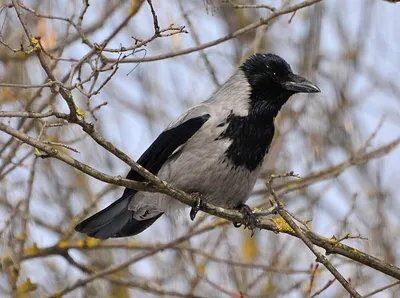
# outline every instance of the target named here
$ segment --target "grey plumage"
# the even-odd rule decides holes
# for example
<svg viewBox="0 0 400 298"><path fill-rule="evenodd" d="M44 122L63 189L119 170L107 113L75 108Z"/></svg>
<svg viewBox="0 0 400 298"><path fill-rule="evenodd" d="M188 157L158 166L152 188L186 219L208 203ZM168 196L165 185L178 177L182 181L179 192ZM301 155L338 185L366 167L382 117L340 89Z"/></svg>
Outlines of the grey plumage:
<svg viewBox="0 0 400 298"><path fill-rule="evenodd" d="M274 133L274 119L281 107L292 94L299 92L320 92L317 87L303 78L292 73L289 65L280 57L270 54L264 55L258 54L249 58L240 68L211 98L187 111L167 128L145 153L138 162L163 180L188 193L198 192L210 203L226 208L236 208L244 204L250 195L259 173L263 158L267 152ZM134 235L144 230L163 214L172 216L187 207L178 201L163 194L144 192L126 189L122 197L111 205L78 225L76 230L97 238L120 237ZM127 178L142 181L142 177L131 171Z"/></svg>
<svg viewBox="0 0 400 298"><path fill-rule="evenodd" d="M243 167L235 169L224 155L232 141L228 139L215 140L226 128L227 124L225 120L231 113L243 116L248 115L250 87L241 69L234 75L208 100L190 109L175 121L170 124L167 130L191 118L210 113L210 118L196 134L186 143L176 150L169 160L160 170L157 176L161 179L189 193L194 192L200 192L210 203L227 208L232 208L246 201L253 187L260 169L250 172ZM138 192L131 200L128 209L136 211L134 217L139 219L141 214L152 209L150 216L162 212L170 216L187 206L178 201L163 194L158 193Z"/></svg>

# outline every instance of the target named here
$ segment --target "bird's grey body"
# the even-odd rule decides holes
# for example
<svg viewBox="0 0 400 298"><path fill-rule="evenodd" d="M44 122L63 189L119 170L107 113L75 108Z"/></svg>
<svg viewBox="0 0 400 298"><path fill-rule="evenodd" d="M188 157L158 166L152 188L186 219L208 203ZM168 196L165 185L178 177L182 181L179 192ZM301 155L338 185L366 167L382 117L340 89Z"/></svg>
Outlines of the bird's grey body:
<svg viewBox="0 0 400 298"><path fill-rule="evenodd" d="M189 193L196 192L201 193L208 202L226 208L233 208L246 202L253 188L259 173L260 167L251 172L243 166L236 166L226 156L226 152L232 141L227 138L217 139L229 125L225 120L231 114L242 116L247 116L250 104L246 99L250 93L250 86L244 76L243 72L239 70L208 100L190 109L166 128L169 129L180 124L189 119L206 114L210 115L208 121L183 145L177 149L162 167L157 175L161 179L182 190ZM187 206L174 199L160 193L138 192L133 195L129 205L130 210L136 211L134 217L139 220L150 218L161 212L172 216L176 214ZM230 98L232 101L219 100L223 98Z"/></svg>
<svg viewBox="0 0 400 298"><path fill-rule="evenodd" d="M300 92L320 92L319 88L302 77L293 74L288 63L278 56L271 54L255 54L246 60L232 77L208 100L190 109L169 125L140 157L138 163L163 180L188 193L199 193L207 202L226 208L236 208L242 211L245 223L249 228L254 229L256 220L249 207L244 204L249 197L258 176L262 163L272 141L274 133L274 119L291 95ZM185 206L178 201L163 194L142 192L126 188L121 197L109 206L77 225L75 229L92 237L103 239L111 237L124 237L138 234L148 228L163 214L174 215ZM131 170L126 178L138 181L146 180L138 173ZM190 215L193 220L198 209L197 205L192 208Z"/></svg>

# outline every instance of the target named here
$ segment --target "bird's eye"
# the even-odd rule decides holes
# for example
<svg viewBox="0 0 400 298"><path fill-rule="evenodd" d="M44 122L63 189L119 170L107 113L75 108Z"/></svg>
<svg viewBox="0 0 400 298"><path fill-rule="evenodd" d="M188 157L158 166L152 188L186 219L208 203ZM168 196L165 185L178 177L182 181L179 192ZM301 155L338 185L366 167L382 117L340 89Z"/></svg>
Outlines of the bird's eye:
<svg viewBox="0 0 400 298"><path fill-rule="evenodd" d="M276 77L277 75L276 71L275 73L274 71L273 76Z"/></svg>

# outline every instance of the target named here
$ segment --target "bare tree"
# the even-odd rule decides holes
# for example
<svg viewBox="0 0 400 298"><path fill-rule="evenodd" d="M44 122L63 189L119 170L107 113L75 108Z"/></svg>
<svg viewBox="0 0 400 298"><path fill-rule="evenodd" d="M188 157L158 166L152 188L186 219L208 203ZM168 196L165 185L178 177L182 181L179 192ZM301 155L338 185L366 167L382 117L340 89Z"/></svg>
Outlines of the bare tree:
<svg viewBox="0 0 400 298"><path fill-rule="evenodd" d="M399 158L399 68L398 50L400 6L389 1L282 0L278 1L196 1L116 0L24 1L3 2L0 11L0 198L0 252L1 262L0 289L2 297L347 297L397 297L400 283L399 252L400 227ZM186 214L178 219L162 219L144 233L134 238L102 241L75 234L74 225L117 198L122 186L140 190L165 193L190 206L196 202L191 196L162 181L134 161L166 125L186 108L207 98L230 76L245 57L256 52L274 52L288 60L296 71L316 81L323 91L317 99L300 98L289 102L277 120L277 132L250 203L261 215L273 209L276 215L261 218L256 234L252 238L248 230L234 229L230 222L244 222L241 213L208 204L201 208L204 213L192 223ZM131 168L146 178L146 182L137 182L122 177Z"/></svg>

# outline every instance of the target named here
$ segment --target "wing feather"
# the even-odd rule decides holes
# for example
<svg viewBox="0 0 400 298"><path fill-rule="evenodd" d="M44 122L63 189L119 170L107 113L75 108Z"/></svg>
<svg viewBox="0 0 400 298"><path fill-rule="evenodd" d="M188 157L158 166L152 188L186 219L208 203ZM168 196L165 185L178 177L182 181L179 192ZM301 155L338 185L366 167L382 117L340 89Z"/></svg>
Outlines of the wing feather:
<svg viewBox="0 0 400 298"><path fill-rule="evenodd" d="M163 165L167 160L179 147L187 142L203 125L210 117L208 113L203 115L191 118L185 121L178 122L179 118L175 123L175 125L170 125L170 128L162 132L159 136L142 155L138 160L138 163L152 173L156 175ZM131 169L126 178L137 181L144 181L143 177L135 171ZM124 193L129 192L127 188Z"/></svg>

